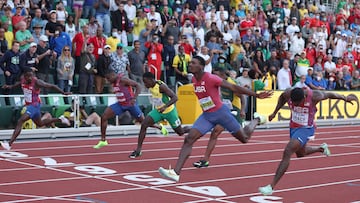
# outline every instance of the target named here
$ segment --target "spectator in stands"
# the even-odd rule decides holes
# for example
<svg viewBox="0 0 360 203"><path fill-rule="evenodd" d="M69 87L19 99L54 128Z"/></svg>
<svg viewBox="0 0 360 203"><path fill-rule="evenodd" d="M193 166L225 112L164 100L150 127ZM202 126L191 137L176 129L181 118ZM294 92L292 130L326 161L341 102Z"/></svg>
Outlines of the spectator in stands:
<svg viewBox="0 0 360 203"><path fill-rule="evenodd" d="M21 73L21 70L19 64L19 55L20 57L19 49L20 45L18 41L14 41L12 45L12 49L5 52L4 56L0 58L0 67L4 73L5 79L5 84L7 85L11 85L15 84ZM4 94L8 94L11 92L8 90L4 90L3 92Z"/></svg>
<svg viewBox="0 0 360 203"><path fill-rule="evenodd" d="M42 26L39 24L37 24L33 26L33 31L32 35L35 43L38 44L39 40L40 36L41 38L42 32Z"/></svg>
<svg viewBox="0 0 360 203"><path fill-rule="evenodd" d="M142 90L145 90L145 87L143 82L142 77L145 72L145 61L146 59L145 54L140 48L140 43L137 39L134 43L134 49L128 53L129 67L129 75L131 79L139 83L141 87Z"/></svg>
<svg viewBox="0 0 360 203"><path fill-rule="evenodd" d="M76 31L78 28L74 22L74 17L71 15L70 14L67 18L65 25L65 32L69 34L71 40L73 40L74 37L76 33Z"/></svg>
<svg viewBox="0 0 360 203"><path fill-rule="evenodd" d="M75 59L75 74L77 74L79 73L80 65L80 58L81 54L84 44L87 44L90 37L89 32L88 25L85 24L81 27L82 31L83 32L78 32L74 37L72 41L72 47L73 55Z"/></svg>
<svg viewBox="0 0 360 203"><path fill-rule="evenodd" d="M80 57L79 78L78 85L80 94L92 94L93 92L94 80L94 74L98 73L96 65L95 56L91 53L93 53L94 48L93 44L89 44L83 43L82 51ZM104 46L104 55L109 54L108 52L109 47Z"/></svg>
<svg viewBox="0 0 360 203"><path fill-rule="evenodd" d="M351 82L351 89L354 90L360 90L360 80L359 75L360 77L359 70L355 70L353 73L353 76Z"/></svg>
<svg viewBox="0 0 360 203"><path fill-rule="evenodd" d="M201 52L197 55L200 56L205 60L205 63L204 72L212 73L212 63L211 63L213 56L214 55L212 51L209 52L209 50L206 46L202 46L201 48Z"/></svg>
<svg viewBox="0 0 360 203"><path fill-rule="evenodd" d="M0 18L0 21L2 25L5 23L7 23L8 27L8 31L13 32L12 15L11 8L7 5L6 7L5 4L3 8L4 16L3 14Z"/></svg>
<svg viewBox="0 0 360 203"><path fill-rule="evenodd" d="M130 67L128 56L125 52L124 54L124 45L121 43L120 42L117 46L117 50L114 52L110 54L111 59L110 68L112 70L117 74L122 74L126 77L129 77Z"/></svg>
<svg viewBox="0 0 360 203"><path fill-rule="evenodd" d="M84 2L82 10L82 18L87 19L89 19L90 16L95 16L96 12L96 10L93 5L94 5L94 0L84 0Z"/></svg>
<svg viewBox="0 0 360 203"><path fill-rule="evenodd" d="M37 44L33 42L30 45L30 46L25 52L21 53L19 60L20 60L20 68L22 71L26 69L30 69L35 72L37 71L37 66L38 62L39 62L37 57L38 57L36 52L37 50Z"/></svg>
<svg viewBox="0 0 360 203"><path fill-rule="evenodd" d="M111 36L109 36L106 40L106 44L110 46L111 48L110 47L111 52L115 52L117 47L117 44L121 43L120 37L118 32L117 29L118 28L112 28L112 32Z"/></svg>
<svg viewBox="0 0 360 203"><path fill-rule="evenodd" d="M95 112L91 112L89 116L87 112L86 113L84 106L80 105L77 114L78 117L77 118L80 123L79 122L79 127L97 126L100 126L101 122L101 119L99 115ZM64 111L63 116L69 120L70 121L68 126L74 126L75 118L75 109L74 100L72 100L71 105L69 108Z"/></svg>
<svg viewBox="0 0 360 203"><path fill-rule="evenodd" d="M332 61L333 57L330 53L329 55L328 53L327 60L324 64L325 76L326 77L330 75L330 73L334 73L335 75L336 71L336 64Z"/></svg>
<svg viewBox="0 0 360 203"><path fill-rule="evenodd" d="M49 37L50 41L52 37L54 37L56 29L57 29L58 24L56 20L57 15L55 10L51 10L53 11L50 11L48 21L45 27L45 34Z"/></svg>
<svg viewBox="0 0 360 203"><path fill-rule="evenodd" d="M253 61L253 68L259 75L261 78L266 72L268 67L267 67L265 62L264 59L261 49L257 49L255 53L255 55Z"/></svg>
<svg viewBox="0 0 360 203"><path fill-rule="evenodd" d="M109 0L95 0L93 5L96 10L96 19L100 26L104 32L105 35L109 36L111 31L111 23L109 7ZM94 43L95 49L96 52L96 46ZM96 54L95 55L96 57Z"/></svg>
<svg viewBox="0 0 360 203"><path fill-rule="evenodd" d="M65 26L65 22L68 16L68 14L64 7L64 5L62 1L59 1L56 6L56 18L58 23L64 26Z"/></svg>
<svg viewBox="0 0 360 203"><path fill-rule="evenodd" d="M156 77L156 79L160 79L161 77L161 68L162 58L161 54L163 50L163 46L159 41L159 37L157 34L153 34L152 37L151 41L149 41L145 42L145 46L149 51L147 56L148 64L149 71L153 73Z"/></svg>
<svg viewBox="0 0 360 203"><path fill-rule="evenodd" d="M41 35L44 34L44 30L43 32L42 28L45 27L45 23L44 23L45 21L43 20L41 15L42 13L41 8L40 10L39 8L35 10L35 13L33 18L31 22L31 25L30 30L34 30L35 28L35 26L40 27L41 27L41 33L40 33Z"/></svg>
<svg viewBox="0 0 360 203"><path fill-rule="evenodd" d="M265 86L264 85L264 90L276 90L277 88L277 68L273 65L271 66L270 66L268 70L264 76L263 75L262 82L263 82Z"/></svg>
<svg viewBox="0 0 360 203"><path fill-rule="evenodd" d="M5 34L4 32L4 37L7 42L8 46L8 49L11 49L12 47L13 42L14 40L14 36L13 32L8 30L8 26L9 24L10 23L6 22L2 24L2 28L4 28Z"/></svg>
<svg viewBox="0 0 360 203"><path fill-rule="evenodd" d="M283 62L283 66L279 71L277 74L278 88L280 90L284 90L291 87L292 85L292 78L291 71L289 67L289 60L285 59Z"/></svg>
<svg viewBox="0 0 360 203"><path fill-rule="evenodd" d="M170 35L173 39L173 44L177 44L179 40L180 33L180 29L178 25L177 26L176 18L173 16L172 16L169 21L167 21L162 31L161 36L162 36L164 40L165 38L164 43L165 46L168 41Z"/></svg>
<svg viewBox="0 0 360 203"><path fill-rule="evenodd" d="M34 38L33 38L31 33L26 27L26 23L23 21L21 21L17 24L19 29L16 33L15 36L15 40L19 42L20 44L20 52L23 52L29 48L30 44L30 43L34 42Z"/></svg>
<svg viewBox="0 0 360 203"><path fill-rule="evenodd" d="M74 60L71 55L71 51L70 46L65 45L62 49L60 56L59 55L56 71L57 69L57 76L58 82L57 84L61 90L63 90L66 92L70 92L73 82L74 71L75 67L74 68L75 63Z"/></svg>
<svg viewBox="0 0 360 203"><path fill-rule="evenodd" d="M51 51L47 45L48 41L48 37L46 35L42 35L39 39L39 41L37 47L36 52L38 56L38 61L36 75L37 78L42 80L45 82L49 82L49 71L50 69L52 60L56 58L53 54L54 52ZM46 88L42 88L42 90L43 94L47 94L47 90ZM52 74L50 77L53 77Z"/></svg>
<svg viewBox="0 0 360 203"><path fill-rule="evenodd" d="M66 46L70 47L70 51L71 51L71 47L72 45L70 37L67 33L63 31L63 26L60 24L58 24L55 32L53 37L51 37L51 39L49 43L50 48L55 52L56 52L57 56L60 56L62 53L64 46ZM71 52L70 53L71 55Z"/></svg>
<svg viewBox="0 0 360 203"><path fill-rule="evenodd" d="M252 83L251 89L254 91L264 90L265 85L259 77L260 77L260 74L253 69L251 69L248 74L250 79L251 79L251 85Z"/></svg>
<svg viewBox="0 0 360 203"><path fill-rule="evenodd" d="M149 22L148 18L147 18L146 14L142 9L138 9L136 13L136 16L134 20L133 19L134 26L133 30L134 40L139 40L140 34L141 31L144 30Z"/></svg>
<svg viewBox="0 0 360 203"><path fill-rule="evenodd" d="M88 43L90 43L94 45L94 51L93 53L96 59L98 59L101 54L102 56L103 52L103 48L106 44L106 39L103 34L103 29L102 27L98 27L96 34L96 36L92 37L88 40Z"/></svg>
<svg viewBox="0 0 360 203"><path fill-rule="evenodd" d="M179 82L183 84L187 84L190 82L188 76L189 72L188 70L188 66L191 60L191 56L190 55L185 53L185 50L183 46L179 46L178 49L178 54L174 57L173 61L172 66L174 69L175 70L176 82Z"/></svg>
<svg viewBox="0 0 360 203"><path fill-rule="evenodd" d="M83 0L74 0L73 3L73 4L74 18L75 25L78 29L79 23L79 19L81 18L83 11L83 9L85 1ZM91 10L88 8L87 8L87 9ZM88 13L85 14L88 15ZM88 12L87 10L86 12Z"/></svg>
<svg viewBox="0 0 360 203"><path fill-rule="evenodd" d="M21 12L24 10L23 9L23 5L21 4L17 4L15 10L14 15L12 17L11 22L12 20L13 30L13 31L16 36L16 32L21 28L19 28L20 24L18 23L23 22L25 22L25 16L24 18L25 14Z"/></svg>
<svg viewBox="0 0 360 203"><path fill-rule="evenodd" d="M127 16L127 11L124 10L124 4L120 2L118 10L111 12L111 16L112 28L116 28L118 32L119 38L121 42L125 47L128 46L127 36L126 34L126 30L129 26L130 25L130 21Z"/></svg>
<svg viewBox="0 0 360 203"><path fill-rule="evenodd" d="M327 83L325 79L323 78L323 74L320 70L320 72L315 72L315 76L312 81L312 83L314 87L313 89L322 90L328 89L327 88Z"/></svg>
<svg viewBox="0 0 360 203"><path fill-rule="evenodd" d="M336 77L335 73L330 73L328 78L327 81L327 89L325 90L335 90L336 86Z"/></svg>
<svg viewBox="0 0 360 203"><path fill-rule="evenodd" d="M147 17L150 22L151 22L152 19L157 20L153 22L156 22L156 26L158 26L162 25L162 21L160 13L156 11L156 9L155 5L151 5L150 7L150 11L151 12L147 13Z"/></svg>
<svg viewBox="0 0 360 203"><path fill-rule="evenodd" d="M0 56L1 58L8 49L8 43L6 39L5 38L5 29L0 27Z"/></svg>
<svg viewBox="0 0 360 203"><path fill-rule="evenodd" d="M323 62L323 58L321 55L316 58L316 62L313 66L315 74L317 72L322 72L324 71Z"/></svg>
<svg viewBox="0 0 360 203"><path fill-rule="evenodd" d="M91 16L89 17L88 30L90 37L95 37L97 35L97 31L99 27L101 27L98 22L96 18L93 16Z"/></svg>
<svg viewBox="0 0 360 203"><path fill-rule="evenodd" d="M95 93L98 94L102 94L103 92L104 87L105 83L105 73L109 71L110 69L111 58L110 55L110 50L106 50L105 49L104 54L100 55L98 60L96 62L96 68L97 72L95 76ZM92 53L94 53L90 51L92 50L88 50L88 52Z"/></svg>
<svg viewBox="0 0 360 203"><path fill-rule="evenodd" d="M348 90L351 88L345 83L347 83L345 79L344 80L344 75L342 71L339 71L337 74L336 83L335 90Z"/></svg>
<svg viewBox="0 0 360 203"><path fill-rule="evenodd" d="M173 60L176 54L174 43L175 39L171 34L167 39L167 43L165 43L162 57L164 60L164 69L165 73L164 77L164 82L166 82L169 87L172 88L175 86L175 79L174 81L175 76L175 72L173 68L172 67Z"/></svg>

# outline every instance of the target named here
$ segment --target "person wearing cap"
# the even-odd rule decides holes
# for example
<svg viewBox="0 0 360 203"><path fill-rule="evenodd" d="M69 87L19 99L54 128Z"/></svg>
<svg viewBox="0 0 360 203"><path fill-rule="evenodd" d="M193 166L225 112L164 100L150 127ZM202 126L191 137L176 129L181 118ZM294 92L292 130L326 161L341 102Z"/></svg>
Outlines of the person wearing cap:
<svg viewBox="0 0 360 203"><path fill-rule="evenodd" d="M18 23L18 28L20 29L16 32L15 36L15 40L17 40L20 44L20 52L24 52L25 51L30 47L30 43L34 42L34 39L31 33L26 27L27 26L25 22L23 21L22 21Z"/></svg>
<svg viewBox="0 0 360 203"><path fill-rule="evenodd" d="M36 51L36 52L38 56L39 63L37 65L37 70L35 73L37 78L47 82L53 81L54 79L49 80L49 77L53 77L53 75L49 75L49 68L51 65L52 60L56 58L53 54L53 52L49 49L48 44L48 37L45 35L41 35L39 39L38 45ZM47 94L48 92L46 88L42 88L42 93Z"/></svg>
<svg viewBox="0 0 360 203"><path fill-rule="evenodd" d="M30 30L34 30L35 27L39 27L43 28L45 26L44 23L43 19L41 17L42 13L41 9L37 8L39 9L35 9L34 17L32 18L31 23ZM41 34L44 34L44 32L45 31L41 30Z"/></svg>
<svg viewBox="0 0 360 203"><path fill-rule="evenodd" d="M55 10L51 10L49 13L49 16L48 21L45 27L45 33L49 38L49 39L55 35L55 33L56 29L59 24L57 23L56 16L57 18L56 12Z"/></svg>
<svg viewBox="0 0 360 203"><path fill-rule="evenodd" d="M36 50L37 52L37 44L34 42L30 43L30 44L28 49L20 55L19 60L20 63L19 64L20 68L22 71L29 68L35 72L37 71L37 65L39 61L38 60Z"/></svg>
<svg viewBox="0 0 360 203"><path fill-rule="evenodd" d="M40 42L39 41L40 36L41 38L42 32L42 26L40 24L36 24L35 26L34 24L33 31L32 35L34 39L35 44L36 43Z"/></svg>
<svg viewBox="0 0 360 203"><path fill-rule="evenodd" d="M104 46L104 53L101 55L100 55L96 65L97 72L95 75L95 93L98 94L103 94L104 92L103 93L105 82L105 73L110 69L111 57L110 58L111 52L111 46L107 44L107 45Z"/></svg>

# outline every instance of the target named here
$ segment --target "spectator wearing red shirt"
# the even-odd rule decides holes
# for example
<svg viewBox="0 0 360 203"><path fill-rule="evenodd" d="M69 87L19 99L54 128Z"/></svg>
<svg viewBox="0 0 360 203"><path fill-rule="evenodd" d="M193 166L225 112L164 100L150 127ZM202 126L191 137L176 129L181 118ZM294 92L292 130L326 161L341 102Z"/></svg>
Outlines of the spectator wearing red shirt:
<svg viewBox="0 0 360 203"><path fill-rule="evenodd" d="M103 35L103 28L98 26L96 36L90 38L88 42L94 45L94 51L93 53L96 59L97 60L99 56L103 54L103 49L106 44L106 39Z"/></svg>
<svg viewBox="0 0 360 203"><path fill-rule="evenodd" d="M90 37L88 27L86 24L81 27L82 28L82 32L78 32L74 37L72 41L72 44L73 56L75 56L75 73L79 73L80 63L80 59L82 48L84 43L88 43L88 41Z"/></svg>
<svg viewBox="0 0 360 203"><path fill-rule="evenodd" d="M240 29L240 34L241 38L246 34L248 29L253 29L253 28L255 24L253 20L251 18L251 14L249 13L247 13L246 18L240 22L240 26L239 31Z"/></svg>
<svg viewBox="0 0 360 203"><path fill-rule="evenodd" d="M189 40L188 40L186 35L183 35L182 37L182 41L180 42L180 46L183 46L186 54L190 55L191 57L192 55L192 53L196 51L195 50L191 44L189 42Z"/></svg>
<svg viewBox="0 0 360 203"><path fill-rule="evenodd" d="M16 7L16 11L14 15L13 14L11 21L12 19L13 30L14 36L15 34L19 29L18 26L18 24L20 21L24 21L25 19L25 17L21 15L21 14L23 7L21 4L18 4Z"/></svg>
<svg viewBox="0 0 360 203"><path fill-rule="evenodd" d="M306 49L305 50L306 54L306 58L309 60L311 68L315 63L316 57L316 51L315 47L316 49L315 45L316 47L315 43L311 42L310 41L307 45Z"/></svg>
<svg viewBox="0 0 360 203"><path fill-rule="evenodd" d="M159 44L159 37L157 34L153 34L152 39L152 41L149 41L145 42L145 47L149 50L147 58L148 62L149 72L151 72L156 76L155 80L160 80L161 76L161 72L162 54L163 46L160 42Z"/></svg>

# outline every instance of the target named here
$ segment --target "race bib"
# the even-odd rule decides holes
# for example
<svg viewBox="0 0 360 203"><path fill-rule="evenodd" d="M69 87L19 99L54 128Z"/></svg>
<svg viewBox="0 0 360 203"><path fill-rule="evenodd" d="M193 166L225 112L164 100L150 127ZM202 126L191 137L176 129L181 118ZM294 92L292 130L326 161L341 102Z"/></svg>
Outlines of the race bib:
<svg viewBox="0 0 360 203"><path fill-rule="evenodd" d="M102 48L98 48L98 55L102 55L103 51L103 49Z"/></svg>
<svg viewBox="0 0 360 203"><path fill-rule="evenodd" d="M215 107L215 105L213 101L210 96L203 98L199 100L200 105L204 112L205 111L206 111Z"/></svg>
<svg viewBox="0 0 360 203"><path fill-rule="evenodd" d="M307 126L308 124L309 115L306 113L304 113L292 111L292 121L298 124L302 125Z"/></svg>
<svg viewBox="0 0 360 203"><path fill-rule="evenodd" d="M154 52L152 55L151 53L151 59L153 60L157 60L157 56Z"/></svg>
<svg viewBox="0 0 360 203"><path fill-rule="evenodd" d="M223 99L222 101L224 105L228 107L230 110L233 109L232 102L228 99Z"/></svg>

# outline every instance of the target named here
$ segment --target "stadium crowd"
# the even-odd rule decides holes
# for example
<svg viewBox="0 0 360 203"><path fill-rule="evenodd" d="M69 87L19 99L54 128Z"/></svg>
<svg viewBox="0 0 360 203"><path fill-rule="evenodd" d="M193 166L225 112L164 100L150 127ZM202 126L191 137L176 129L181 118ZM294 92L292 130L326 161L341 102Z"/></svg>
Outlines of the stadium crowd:
<svg viewBox="0 0 360 203"><path fill-rule="evenodd" d="M188 65L192 57L196 55L202 56L206 61L205 71L224 70L237 84L256 90L283 90L292 86L306 86L313 89L328 90L357 90L360 86L359 72L360 64L360 0L343 0L327 2L320 0L311 1L273 0L159 0L34 0L0 0L0 61L2 84L15 84L24 68L32 68L37 77L45 81L56 84L63 90L83 94L95 93L99 94L104 93L105 78L104 74L109 68L142 84L142 74L147 71L153 72L157 79L161 79L174 89L176 85L189 83ZM13 94L8 90L2 90L4 94Z"/></svg>

